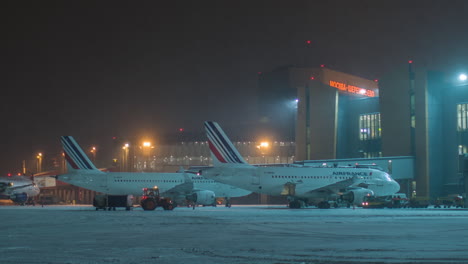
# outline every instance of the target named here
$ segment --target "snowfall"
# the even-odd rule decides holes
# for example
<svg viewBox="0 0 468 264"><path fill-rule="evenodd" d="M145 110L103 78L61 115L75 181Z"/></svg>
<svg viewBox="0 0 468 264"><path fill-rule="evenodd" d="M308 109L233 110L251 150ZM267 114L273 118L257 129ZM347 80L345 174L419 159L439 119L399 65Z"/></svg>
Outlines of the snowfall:
<svg viewBox="0 0 468 264"><path fill-rule="evenodd" d="M162 263L182 263L199 264L222 263L468 263L468 211L464 209L364 209L360 208L316 209L289 209L284 206L234 206L230 207L198 207L194 210L183 207L168 212L158 208L154 211L143 211L140 207L129 211L119 208L115 211L97 211L91 206L0 206L0 214L2 225L0 244L0 263Z"/></svg>

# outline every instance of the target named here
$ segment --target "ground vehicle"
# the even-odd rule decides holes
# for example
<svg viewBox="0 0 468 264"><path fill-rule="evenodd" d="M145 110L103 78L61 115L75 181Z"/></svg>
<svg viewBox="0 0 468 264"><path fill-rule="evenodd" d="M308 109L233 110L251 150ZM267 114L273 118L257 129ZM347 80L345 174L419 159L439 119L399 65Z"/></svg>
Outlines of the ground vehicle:
<svg viewBox="0 0 468 264"><path fill-rule="evenodd" d="M406 195L405 193L395 193L397 194L390 195L386 197L386 199L389 203L390 202L389 208L403 208L407 206L409 202L409 200Z"/></svg>
<svg viewBox="0 0 468 264"><path fill-rule="evenodd" d="M430 197L419 196L415 196L410 199L406 207L413 208L426 208L430 205L429 198Z"/></svg>
<svg viewBox="0 0 468 264"><path fill-rule="evenodd" d="M364 197L363 202L362 204L363 208L397 208L406 207L408 204L408 199L406 198L406 194L402 193L397 193L395 194L381 197L369 196Z"/></svg>
<svg viewBox="0 0 468 264"><path fill-rule="evenodd" d="M362 207L365 208L381 208L388 207L389 202L385 200L384 197L368 196L367 196L363 198Z"/></svg>
<svg viewBox="0 0 468 264"><path fill-rule="evenodd" d="M131 209L133 206L133 195L96 195L93 200L93 206L97 208L95 209L97 210L101 209L106 210L106 207L109 211L112 210L116 211L116 207L124 207L127 211Z"/></svg>
<svg viewBox="0 0 468 264"><path fill-rule="evenodd" d="M434 204L434 207L437 208L451 208L452 206L458 208L463 208L464 206L464 200L462 196L458 195L450 195L446 197L441 197L437 198Z"/></svg>
<svg viewBox="0 0 468 264"><path fill-rule="evenodd" d="M55 196L49 195L40 195L39 199L39 203L42 205L58 204L59 202L59 198Z"/></svg>
<svg viewBox="0 0 468 264"><path fill-rule="evenodd" d="M174 205L171 200L170 198L165 198L160 196L159 188L156 186L152 188L144 188L143 190L143 194L141 202L141 207L145 210L155 210L157 206L163 207L164 210L172 210L174 209Z"/></svg>

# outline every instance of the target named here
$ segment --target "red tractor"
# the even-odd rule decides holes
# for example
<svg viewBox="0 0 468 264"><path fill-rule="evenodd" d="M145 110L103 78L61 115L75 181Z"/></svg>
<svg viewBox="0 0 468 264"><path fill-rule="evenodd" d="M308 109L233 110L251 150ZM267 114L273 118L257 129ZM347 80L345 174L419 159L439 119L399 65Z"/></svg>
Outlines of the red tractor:
<svg viewBox="0 0 468 264"><path fill-rule="evenodd" d="M170 198L168 198L160 197L160 193L158 187L156 186L152 188L144 188L143 190L143 194L141 202L141 207L145 210L155 210L158 206L163 207L164 210L173 210L174 206Z"/></svg>

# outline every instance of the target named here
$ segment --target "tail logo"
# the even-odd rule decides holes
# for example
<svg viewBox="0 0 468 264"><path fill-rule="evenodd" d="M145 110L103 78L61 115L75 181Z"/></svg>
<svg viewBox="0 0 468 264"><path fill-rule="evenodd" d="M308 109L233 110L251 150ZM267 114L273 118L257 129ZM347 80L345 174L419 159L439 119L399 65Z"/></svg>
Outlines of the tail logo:
<svg viewBox="0 0 468 264"><path fill-rule="evenodd" d="M247 163L242 157L236 149L218 124L214 122L208 121L204 123L208 138L209 147L211 151L217 160L222 163L247 164Z"/></svg>
<svg viewBox="0 0 468 264"><path fill-rule="evenodd" d="M65 158L70 166L74 169L93 170L97 170L97 169L76 142L73 137L69 136L62 136L61 138L62 146L63 144Z"/></svg>

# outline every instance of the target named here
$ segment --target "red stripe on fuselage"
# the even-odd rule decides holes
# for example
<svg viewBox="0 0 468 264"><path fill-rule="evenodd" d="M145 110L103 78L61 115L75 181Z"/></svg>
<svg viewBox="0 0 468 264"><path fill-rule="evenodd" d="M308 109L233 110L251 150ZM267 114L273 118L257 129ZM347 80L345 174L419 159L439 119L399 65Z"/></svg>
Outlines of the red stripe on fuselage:
<svg viewBox="0 0 468 264"><path fill-rule="evenodd" d="M75 162L71 159L67 153L65 153L65 157L67 161L72 167L74 169L79 169L79 168Z"/></svg>
<svg viewBox="0 0 468 264"><path fill-rule="evenodd" d="M212 143L209 139L208 144L209 142L209 147L212 152L220 162L225 163L227 163L225 159L224 159L220 153Z"/></svg>

